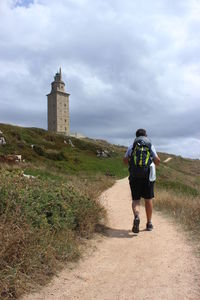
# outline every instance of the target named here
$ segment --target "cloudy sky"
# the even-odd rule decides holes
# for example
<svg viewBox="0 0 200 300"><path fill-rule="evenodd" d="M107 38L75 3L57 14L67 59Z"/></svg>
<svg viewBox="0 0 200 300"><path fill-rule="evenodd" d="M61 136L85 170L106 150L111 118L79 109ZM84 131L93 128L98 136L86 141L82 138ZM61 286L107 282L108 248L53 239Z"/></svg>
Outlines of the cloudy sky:
<svg viewBox="0 0 200 300"><path fill-rule="evenodd" d="M26 126L47 128L47 103L46 94L50 92L50 86L54 75L61 65L67 92L70 92L71 131L82 133L90 137L102 138L118 144L128 145L132 142L136 129L141 127L146 129L158 151L173 153L186 157L200 158L200 4L200 0L58 0L0 0L0 123L8 123Z"/></svg>

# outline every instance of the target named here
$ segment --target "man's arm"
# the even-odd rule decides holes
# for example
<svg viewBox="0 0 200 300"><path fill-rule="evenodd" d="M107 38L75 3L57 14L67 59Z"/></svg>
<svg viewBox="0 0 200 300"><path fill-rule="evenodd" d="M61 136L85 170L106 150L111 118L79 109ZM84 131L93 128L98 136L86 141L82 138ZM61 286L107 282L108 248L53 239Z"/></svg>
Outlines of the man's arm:
<svg viewBox="0 0 200 300"><path fill-rule="evenodd" d="M151 152L153 159L153 161L157 167L160 163L160 159L156 151L154 146L152 144L151 148Z"/></svg>
<svg viewBox="0 0 200 300"><path fill-rule="evenodd" d="M123 160L124 164L127 165L128 165L129 159L126 157L124 157Z"/></svg>
<svg viewBox="0 0 200 300"><path fill-rule="evenodd" d="M127 150L123 159L124 164L127 165L129 164L129 158L132 151L132 146L133 145L129 146Z"/></svg>
<svg viewBox="0 0 200 300"><path fill-rule="evenodd" d="M156 156L153 160L156 166L158 166L160 164L160 160L159 156Z"/></svg>

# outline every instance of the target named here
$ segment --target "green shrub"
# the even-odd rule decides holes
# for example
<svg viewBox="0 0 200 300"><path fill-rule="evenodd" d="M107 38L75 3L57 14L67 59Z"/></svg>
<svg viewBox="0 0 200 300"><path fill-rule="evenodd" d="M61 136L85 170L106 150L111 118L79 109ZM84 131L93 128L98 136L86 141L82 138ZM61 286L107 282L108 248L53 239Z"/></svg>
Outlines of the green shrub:
<svg viewBox="0 0 200 300"><path fill-rule="evenodd" d="M34 144L33 149L39 156L44 156L45 154L45 153L41 146L35 145Z"/></svg>
<svg viewBox="0 0 200 300"><path fill-rule="evenodd" d="M59 151L50 151L45 153L45 157L51 160L59 161L66 160L66 158L63 152L61 151L57 152Z"/></svg>
<svg viewBox="0 0 200 300"><path fill-rule="evenodd" d="M79 193L71 184L67 184L61 180L54 180L47 178L41 181L39 178L29 179L23 177L20 170L12 170L8 171L0 169L0 176L1 180L0 191L0 245L1 249L0 260L0 298L6 299L19 297L28 287L32 282L40 284L46 282L50 275L54 274L60 262L78 257L79 253L77 240L80 236L89 238L94 231L97 223L99 223L104 216L104 210L97 201Z"/></svg>

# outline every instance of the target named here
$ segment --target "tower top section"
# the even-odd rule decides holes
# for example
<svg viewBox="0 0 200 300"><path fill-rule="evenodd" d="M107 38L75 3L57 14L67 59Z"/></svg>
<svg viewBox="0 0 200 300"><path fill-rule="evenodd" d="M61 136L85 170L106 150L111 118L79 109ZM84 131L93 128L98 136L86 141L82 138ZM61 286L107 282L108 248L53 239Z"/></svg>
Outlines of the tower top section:
<svg viewBox="0 0 200 300"><path fill-rule="evenodd" d="M60 66L59 72L56 73L54 77L54 81L51 84L52 90L51 88L51 93L55 92L59 92L66 93L65 88L65 84L63 80L62 82L62 73L61 68Z"/></svg>
<svg viewBox="0 0 200 300"><path fill-rule="evenodd" d="M59 72L56 73L54 77L54 80L57 81L57 82L62 81L62 75L61 68L60 66Z"/></svg>

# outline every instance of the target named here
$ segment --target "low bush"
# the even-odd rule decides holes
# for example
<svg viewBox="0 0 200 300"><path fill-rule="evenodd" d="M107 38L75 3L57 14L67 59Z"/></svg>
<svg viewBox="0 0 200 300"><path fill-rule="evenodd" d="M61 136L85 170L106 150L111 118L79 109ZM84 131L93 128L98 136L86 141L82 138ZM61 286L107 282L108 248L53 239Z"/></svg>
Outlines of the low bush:
<svg viewBox="0 0 200 300"><path fill-rule="evenodd" d="M36 153L40 156L44 156L45 154L45 153L42 147L40 146L35 145L34 144L33 149L35 152Z"/></svg>
<svg viewBox="0 0 200 300"><path fill-rule="evenodd" d="M44 284L62 262L77 258L79 255L79 243L77 242L80 237L90 237L94 231L96 226L102 219L105 213L99 202L77 191L72 184L67 184L63 181L49 179L41 180L39 178L29 179L23 177L20 169L8 170L0 170L1 183L0 186L0 276L0 299L18 298L32 284Z"/></svg>
<svg viewBox="0 0 200 300"><path fill-rule="evenodd" d="M45 155L45 157L51 160L59 161L66 160L67 160L63 152L61 151L54 151L50 150L52 151L46 151L44 155Z"/></svg>

